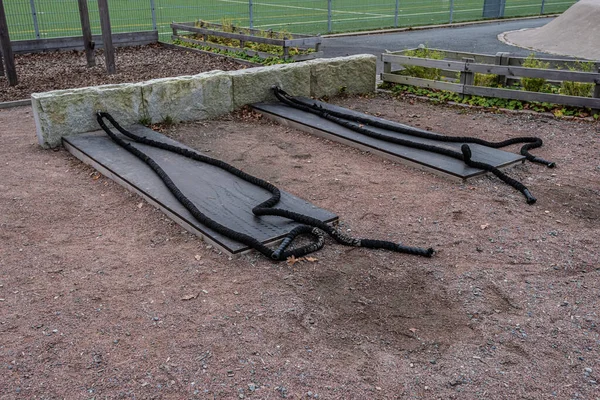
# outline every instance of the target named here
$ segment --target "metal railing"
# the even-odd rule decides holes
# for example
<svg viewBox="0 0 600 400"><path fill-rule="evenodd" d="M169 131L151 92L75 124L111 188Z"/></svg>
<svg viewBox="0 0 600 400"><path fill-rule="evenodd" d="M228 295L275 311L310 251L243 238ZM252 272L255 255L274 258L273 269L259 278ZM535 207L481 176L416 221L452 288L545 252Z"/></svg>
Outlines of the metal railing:
<svg viewBox="0 0 600 400"><path fill-rule="evenodd" d="M283 30L295 33L320 34L458 22L494 18L540 15L563 12L578 0L344 0L109 0L110 13L113 32L132 32L150 30L157 30L163 39L168 40L171 22L186 22L200 19L216 23L229 22L239 26L263 29ZM26 40L81 35L77 2L73 0L4 0L11 40ZM87 0L93 34L100 34L97 0Z"/></svg>

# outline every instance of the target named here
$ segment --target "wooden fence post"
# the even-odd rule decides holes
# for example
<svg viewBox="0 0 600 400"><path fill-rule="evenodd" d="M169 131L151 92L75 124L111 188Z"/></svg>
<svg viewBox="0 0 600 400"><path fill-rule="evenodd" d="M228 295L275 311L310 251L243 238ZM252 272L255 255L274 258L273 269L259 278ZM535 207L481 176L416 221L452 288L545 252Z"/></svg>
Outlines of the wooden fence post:
<svg viewBox="0 0 600 400"><path fill-rule="evenodd" d="M508 66L509 64L510 57L510 53L506 52L498 52L495 56L495 64L497 65ZM502 85L503 86L508 86L508 80L506 76L507 75L498 75L498 80Z"/></svg>
<svg viewBox="0 0 600 400"><path fill-rule="evenodd" d="M114 49L112 41L112 37L109 13L108 5L106 0L98 0L98 4L100 17L100 21L103 41L104 45L104 50L107 72L109 74L115 74L116 70L114 54Z"/></svg>
<svg viewBox="0 0 600 400"><path fill-rule="evenodd" d="M600 98L600 82L597 81L594 86L592 98ZM599 113L600 115L600 108L598 109L592 109L593 113ZM598 69L598 73L600 73L600 66Z"/></svg>
<svg viewBox="0 0 600 400"><path fill-rule="evenodd" d="M2 51L0 48L0 77L1 77L5 76L4 65L3 60Z"/></svg>
<svg viewBox="0 0 600 400"><path fill-rule="evenodd" d="M596 82L594 86L593 97L596 98L600 98L600 82ZM598 73L600 73L600 66L598 69Z"/></svg>
<svg viewBox="0 0 600 400"><path fill-rule="evenodd" d="M16 70L14 62L14 57L11 44L9 35L7 22L3 2L3 0L0 0L0 45L6 67L6 74L10 86L15 86L18 82Z"/></svg>
<svg viewBox="0 0 600 400"><path fill-rule="evenodd" d="M465 96L464 93L464 86L470 86L474 85L474 73L468 70L468 64L476 61L472 58L463 58L461 59L465 62L464 67L462 71L460 71L460 84L463 85L460 94L461 99Z"/></svg>
<svg viewBox="0 0 600 400"><path fill-rule="evenodd" d="M464 85L473 85L474 83L474 73L468 70L468 65L469 63L473 63L476 61L472 58L464 58L462 59L465 63L465 68L460 73L460 83Z"/></svg>
<svg viewBox="0 0 600 400"><path fill-rule="evenodd" d="M87 3L87 0L78 0L78 3L80 16L84 45L87 61L88 67L92 67L96 65L94 51L94 44L93 42Z"/></svg>
<svg viewBox="0 0 600 400"><path fill-rule="evenodd" d="M391 62L385 61L383 61L383 54L381 54L381 58L383 62L383 73L391 73L392 71L392 66Z"/></svg>

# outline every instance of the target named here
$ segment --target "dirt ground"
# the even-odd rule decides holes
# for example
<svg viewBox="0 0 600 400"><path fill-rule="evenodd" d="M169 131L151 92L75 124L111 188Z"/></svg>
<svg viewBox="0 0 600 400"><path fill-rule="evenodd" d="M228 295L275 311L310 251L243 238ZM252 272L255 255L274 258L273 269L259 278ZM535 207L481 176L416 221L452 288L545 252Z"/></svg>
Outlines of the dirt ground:
<svg viewBox="0 0 600 400"><path fill-rule="evenodd" d="M227 59L198 53L167 48L157 44L152 45L115 48L116 75L107 75L103 50L96 51L96 67L88 68L84 51L54 52L31 54L19 54L15 56L15 65L18 77L18 85L10 87L5 77L0 77L0 102L28 99L32 93L116 83L136 82L165 77L196 74L217 69L224 70L233 70L245 68L245 66Z"/></svg>
<svg viewBox="0 0 600 400"><path fill-rule="evenodd" d="M248 112L169 128L168 134L339 214L344 229L353 235L394 240L438 250L432 259L341 246L331 242L316 255L318 262L274 263L255 253L231 259L184 231L138 197L96 173L63 150L51 151L38 148L30 107L0 111L0 337L0 398L135 399L317 398L322 399L599 399L600 367L600 140L599 123L554 120L526 115L486 113L382 96L333 100L337 104L452 135L469 134L495 140L522 135L540 135L546 144L533 153L558 163L556 170L529 163L509 168L510 175L526 183L539 202L529 207L521 195L492 176L461 184L260 119Z"/></svg>

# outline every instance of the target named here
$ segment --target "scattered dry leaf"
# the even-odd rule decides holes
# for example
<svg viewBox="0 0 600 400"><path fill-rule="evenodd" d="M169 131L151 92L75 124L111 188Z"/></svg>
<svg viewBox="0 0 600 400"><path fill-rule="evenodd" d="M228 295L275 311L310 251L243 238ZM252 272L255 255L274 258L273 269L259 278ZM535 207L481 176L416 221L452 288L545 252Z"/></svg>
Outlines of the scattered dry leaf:
<svg viewBox="0 0 600 400"><path fill-rule="evenodd" d="M181 298L182 301L185 301L194 299L198 297L198 294L194 294L190 295L187 295Z"/></svg>
<svg viewBox="0 0 600 400"><path fill-rule="evenodd" d="M201 258L201 256L199 255L195 255L194 258L199 261Z"/></svg>
<svg viewBox="0 0 600 400"><path fill-rule="evenodd" d="M293 255L287 259L287 264L291 266L303 260L303 258L297 258Z"/></svg>
<svg viewBox="0 0 600 400"><path fill-rule="evenodd" d="M484 224L479 226L482 228L480 229L484 230L490 225L488 224Z"/></svg>
<svg viewBox="0 0 600 400"><path fill-rule="evenodd" d="M136 206L140 209L143 207L143 203L140 203Z"/></svg>
<svg viewBox="0 0 600 400"><path fill-rule="evenodd" d="M314 257L310 257L311 256L307 257L304 257L305 260L312 263L313 262L317 262L318 260L318 258Z"/></svg>

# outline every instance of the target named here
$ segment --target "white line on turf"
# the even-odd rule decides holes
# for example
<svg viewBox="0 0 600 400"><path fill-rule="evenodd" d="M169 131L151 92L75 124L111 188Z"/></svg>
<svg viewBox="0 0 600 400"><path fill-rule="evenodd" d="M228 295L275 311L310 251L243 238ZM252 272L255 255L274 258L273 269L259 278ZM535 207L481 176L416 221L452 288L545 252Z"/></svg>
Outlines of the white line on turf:
<svg viewBox="0 0 600 400"><path fill-rule="evenodd" d="M254 6L266 6L282 8L297 9L311 11L320 11L327 12L329 9L298 6L287 5L266 3L254 2L253 3ZM332 10L332 12L336 13L340 13L360 15L367 15L379 17L393 17L394 15L379 14L373 13L352 11ZM249 1L237 0L217 0L219 1L228 3L243 4L247 5Z"/></svg>

